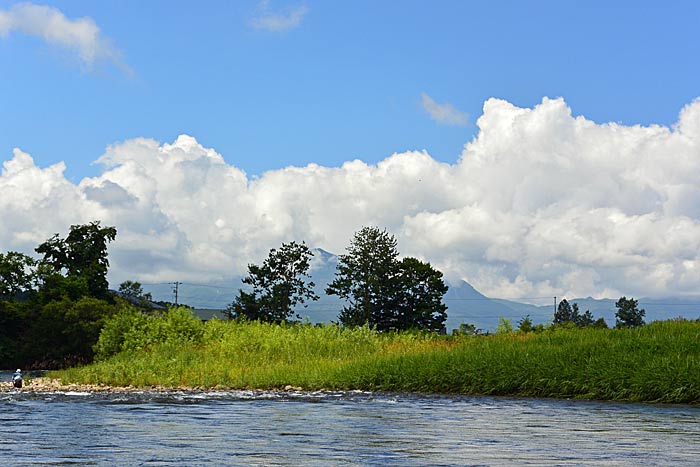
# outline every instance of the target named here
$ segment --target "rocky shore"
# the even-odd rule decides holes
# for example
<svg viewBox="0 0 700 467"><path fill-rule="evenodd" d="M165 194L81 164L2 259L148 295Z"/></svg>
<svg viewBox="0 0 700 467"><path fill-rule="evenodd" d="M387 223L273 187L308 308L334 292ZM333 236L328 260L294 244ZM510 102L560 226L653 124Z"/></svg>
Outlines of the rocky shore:
<svg viewBox="0 0 700 467"><path fill-rule="evenodd" d="M20 391L39 392L125 392L142 391L146 390L151 391L191 391L216 390L226 390L227 388L220 387L210 388L188 387L175 387L153 386L146 387L124 386L111 386L99 384L62 384L61 380L42 377L31 378L25 381L23 387ZM4 393L18 390L13 387L11 382L0 382L0 393ZM290 391L302 391L301 387L288 385L279 390Z"/></svg>
<svg viewBox="0 0 700 467"><path fill-rule="evenodd" d="M56 379L41 377L26 379L21 391L40 392L126 392L131 391L142 390L145 388L137 388L133 386L121 387L115 387L106 385L80 384L63 384L60 380ZM0 393L7 392L17 390L13 387L11 382L0 382ZM173 390L170 388L156 387L148 388L149 390Z"/></svg>

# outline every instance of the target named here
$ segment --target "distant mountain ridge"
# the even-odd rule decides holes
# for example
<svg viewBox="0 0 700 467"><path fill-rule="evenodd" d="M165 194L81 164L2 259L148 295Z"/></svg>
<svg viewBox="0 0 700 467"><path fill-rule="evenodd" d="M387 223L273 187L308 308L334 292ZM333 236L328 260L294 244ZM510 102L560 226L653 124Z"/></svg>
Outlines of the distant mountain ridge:
<svg viewBox="0 0 700 467"><path fill-rule="evenodd" d="M536 305L509 300L486 297L467 282L461 281L455 284L449 284L449 289L443 300L448 307L446 326L449 332L463 323L473 324L484 331L496 329L500 316L510 320L515 327L519 320L529 315L534 323L549 323L553 318L555 309L554 298L550 305ZM325 295L325 288L334 278L338 261L338 256L321 249L313 249L314 255L311 262L310 272L319 300L297 310L302 319L307 319L311 322L335 322L344 303L335 296ZM196 284L184 283L179 286L178 301L196 308L217 309L224 309L232 302L238 291L244 284L238 278L214 284ZM645 308L647 321L671 319L681 316L690 319L700 318L700 297L686 298L673 297L669 298L639 298L639 308ZM617 299L596 299L590 297L567 299L570 303L577 303L582 313L589 309L595 318L603 317L610 327L615 325L615 303ZM142 285L145 292L150 292L155 300L174 302L173 285L169 284Z"/></svg>

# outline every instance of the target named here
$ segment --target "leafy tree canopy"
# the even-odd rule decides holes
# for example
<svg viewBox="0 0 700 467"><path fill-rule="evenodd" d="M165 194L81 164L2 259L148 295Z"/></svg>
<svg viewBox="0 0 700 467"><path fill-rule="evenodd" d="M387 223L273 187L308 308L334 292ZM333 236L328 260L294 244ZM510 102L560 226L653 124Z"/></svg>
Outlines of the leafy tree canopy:
<svg viewBox="0 0 700 467"><path fill-rule="evenodd" d="M279 249L271 249L268 256L261 265L248 264L248 274L242 281L253 288L250 292L240 290L238 295L228 309L229 315L233 318L243 318L253 320L259 320L279 323L288 320L294 315L298 320L300 316L294 312L295 306L305 303L309 300L319 300L313 289L315 285L310 279L308 272L313 254L305 244L293 242L283 244Z"/></svg>
<svg viewBox="0 0 700 467"><path fill-rule="evenodd" d="M627 299L624 295L615 304L617 309L616 316L616 328L643 326L645 323L644 319L645 313L644 309L638 309L638 301L631 298Z"/></svg>
<svg viewBox="0 0 700 467"><path fill-rule="evenodd" d="M68 236L64 240L56 234L45 242L38 246L35 251L43 255L42 264L50 268L43 270L44 278L52 273L60 273L65 270L67 278L83 278L86 282L89 295L98 298L106 298L108 291L107 275L109 264L107 256L107 244L115 239L117 231L115 227L100 227L100 221L94 221L88 224L71 226Z"/></svg>
<svg viewBox="0 0 700 467"><path fill-rule="evenodd" d="M399 261L396 238L386 231L373 227L364 227L354 235L346 254L340 255L335 278L326 289L326 293L338 296L348 302L338 317L342 325L353 326L368 324L380 330L423 329L436 331L441 329L447 316L446 311L447 307L442 303L442 298L447 291L442 274L430 265L415 258L407 257Z"/></svg>
<svg viewBox="0 0 700 467"><path fill-rule="evenodd" d="M33 271L36 261L30 257L22 253L10 251L5 254L0 253L0 300L14 297L21 293L31 289L33 278Z"/></svg>
<svg viewBox="0 0 700 467"><path fill-rule="evenodd" d="M571 323L579 327L593 326L595 322L594 318L591 312L587 310L581 314L577 303L570 304L566 299L560 301L554 316L553 324L558 325L569 323Z"/></svg>

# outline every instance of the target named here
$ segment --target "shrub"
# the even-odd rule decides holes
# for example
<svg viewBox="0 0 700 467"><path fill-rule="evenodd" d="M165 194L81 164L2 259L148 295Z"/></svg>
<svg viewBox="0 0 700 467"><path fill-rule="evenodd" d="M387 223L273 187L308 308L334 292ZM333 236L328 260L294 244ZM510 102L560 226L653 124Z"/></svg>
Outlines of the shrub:
<svg viewBox="0 0 700 467"><path fill-rule="evenodd" d="M190 310L184 307L172 308L163 314L155 316L148 316L130 307L124 309L116 316L106 323L95 346L96 360L103 360L124 350L140 350L161 343L179 344L184 343L201 343L204 332L204 326L200 319L194 316Z"/></svg>

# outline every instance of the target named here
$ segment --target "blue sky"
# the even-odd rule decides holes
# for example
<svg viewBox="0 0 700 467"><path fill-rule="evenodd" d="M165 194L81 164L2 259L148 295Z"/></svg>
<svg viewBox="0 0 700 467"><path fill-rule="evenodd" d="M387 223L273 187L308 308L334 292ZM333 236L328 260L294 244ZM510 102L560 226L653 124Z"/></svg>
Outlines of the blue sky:
<svg viewBox="0 0 700 467"><path fill-rule="evenodd" d="M697 295L700 277L700 3L693 1L360 1L268 0L183 2L157 0L18 2L0 0L0 248L30 253L54 233L66 234L69 226L98 219L119 229L110 251L110 281L215 283L235 278L281 243L294 240L341 254L355 231L366 225L382 227L397 236L400 252L432 262L451 282L465 280L490 297L589 297Z"/></svg>
<svg viewBox="0 0 700 467"><path fill-rule="evenodd" d="M673 124L680 109L698 95L700 6L697 2L425 1L387 2L368 1L332 2L267 1L209 1L196 3L175 1L58 1L47 3L71 20L90 17L121 57L121 66L108 59L83 64L73 50L15 30L0 40L0 66L3 84L0 88L0 153L6 159L17 146L30 153L41 166L66 160L68 177L75 181L100 171L89 164L103 154L107 145L143 135L165 143L186 132L205 145L216 148L228 162L254 175L273 169L313 162L334 167L356 158L373 163L399 151L427 149L438 160L456 162L464 144L475 135L484 100L496 96L519 106L532 107L545 96L564 97L574 113L598 122L621 122L627 124ZM422 93L467 115L462 124L436 123L422 107ZM255 20L266 13L288 15L301 8L299 25L276 31L255 27ZM0 10L10 10L16 2L0 1Z"/></svg>

